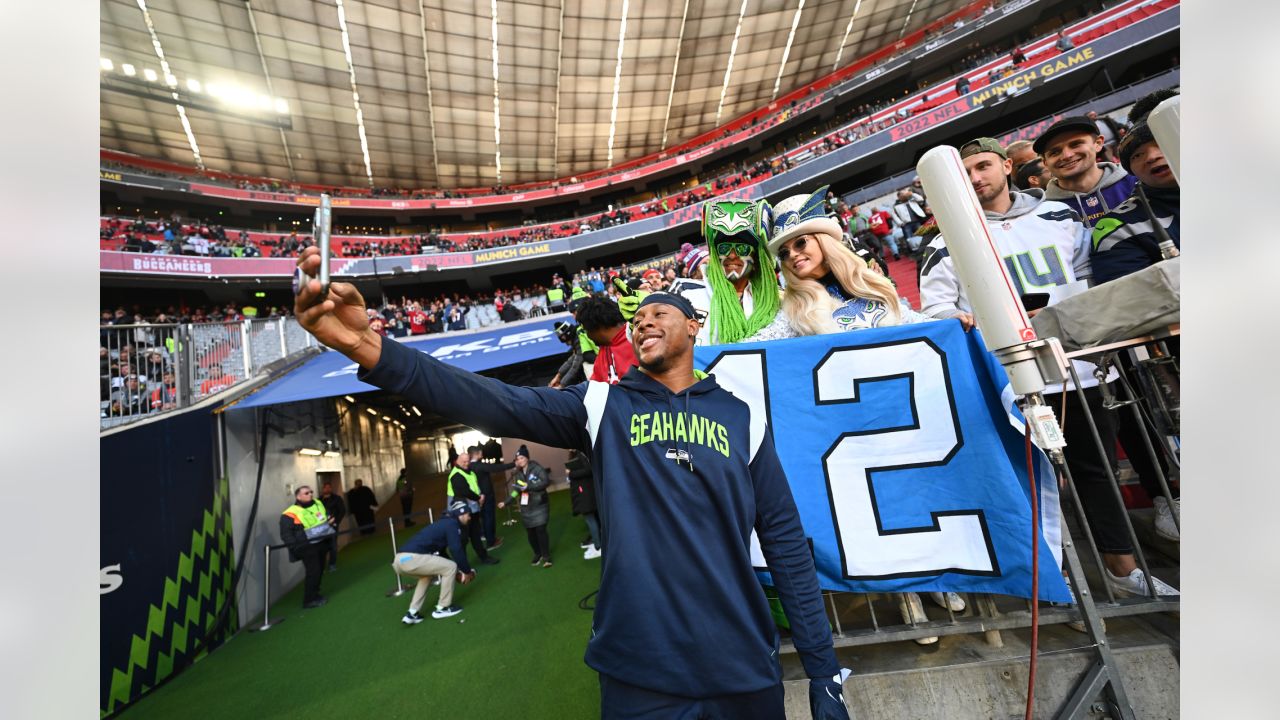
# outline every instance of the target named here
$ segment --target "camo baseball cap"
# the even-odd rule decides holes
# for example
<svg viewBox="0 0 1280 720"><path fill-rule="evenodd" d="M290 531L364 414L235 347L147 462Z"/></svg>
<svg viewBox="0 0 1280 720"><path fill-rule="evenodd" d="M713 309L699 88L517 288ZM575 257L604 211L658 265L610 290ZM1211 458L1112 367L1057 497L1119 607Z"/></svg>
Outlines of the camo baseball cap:
<svg viewBox="0 0 1280 720"><path fill-rule="evenodd" d="M962 144L959 148L960 155L962 159L979 153L988 152L994 153L998 155L1003 159L1008 159L1007 154L1005 150L996 139L988 137L979 137Z"/></svg>

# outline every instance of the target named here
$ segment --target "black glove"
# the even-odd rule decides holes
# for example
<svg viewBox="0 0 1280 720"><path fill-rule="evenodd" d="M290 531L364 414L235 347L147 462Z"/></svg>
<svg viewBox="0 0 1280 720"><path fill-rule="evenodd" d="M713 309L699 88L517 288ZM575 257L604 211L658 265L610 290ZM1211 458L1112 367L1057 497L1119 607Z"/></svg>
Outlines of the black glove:
<svg viewBox="0 0 1280 720"><path fill-rule="evenodd" d="M840 674L829 678L815 678L811 679L809 690L809 701L812 720L850 720L850 715L843 698L841 678L847 677L849 671L843 669Z"/></svg>

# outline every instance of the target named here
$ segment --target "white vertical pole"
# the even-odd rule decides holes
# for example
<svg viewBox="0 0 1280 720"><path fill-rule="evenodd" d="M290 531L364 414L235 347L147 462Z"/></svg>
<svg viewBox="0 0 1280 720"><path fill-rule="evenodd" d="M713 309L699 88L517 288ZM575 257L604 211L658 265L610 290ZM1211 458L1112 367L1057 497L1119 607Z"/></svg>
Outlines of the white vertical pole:
<svg viewBox="0 0 1280 720"><path fill-rule="evenodd" d="M263 621L262 625L252 630L258 632L265 631L283 622L285 618L278 619L274 623L270 621L269 615L270 597L270 560L271 546L267 543L264 547L264 573L263 577L264 595L264 609Z"/></svg>
<svg viewBox="0 0 1280 720"><path fill-rule="evenodd" d="M405 591L401 581L401 577L397 569L395 569L395 557L398 552L398 548L394 526L394 518L388 518L393 552L393 569L396 575L396 588L387 592L386 597L397 597L403 595Z"/></svg>
<svg viewBox="0 0 1280 720"><path fill-rule="evenodd" d="M1147 123L1176 180L1180 180L1180 95L1162 101L1148 116Z"/></svg>
<svg viewBox="0 0 1280 720"><path fill-rule="evenodd" d="M243 379L247 379L251 377L252 367L252 361L250 347L249 321L247 320L241 322L240 332L241 336L241 345L244 373Z"/></svg>

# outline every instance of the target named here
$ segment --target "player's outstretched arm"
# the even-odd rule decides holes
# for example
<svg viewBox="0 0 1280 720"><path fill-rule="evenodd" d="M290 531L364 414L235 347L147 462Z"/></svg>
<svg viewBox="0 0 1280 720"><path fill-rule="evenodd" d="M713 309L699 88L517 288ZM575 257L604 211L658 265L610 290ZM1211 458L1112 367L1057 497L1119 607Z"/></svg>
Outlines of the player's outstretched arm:
<svg viewBox="0 0 1280 720"><path fill-rule="evenodd" d="M475 428L495 437L516 437L551 446L589 450L589 441L586 429L587 411L583 403L586 383L561 390L544 387L530 388L511 385L454 367L395 341L383 341L376 365L371 369L362 367L357 376L362 381L404 396L423 409Z"/></svg>

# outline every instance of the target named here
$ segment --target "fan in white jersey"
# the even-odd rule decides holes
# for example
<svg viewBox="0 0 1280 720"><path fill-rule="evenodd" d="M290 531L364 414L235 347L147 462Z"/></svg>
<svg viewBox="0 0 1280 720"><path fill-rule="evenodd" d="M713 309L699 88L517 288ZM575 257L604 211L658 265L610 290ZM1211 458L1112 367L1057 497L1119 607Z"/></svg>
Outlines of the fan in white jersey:
<svg viewBox="0 0 1280 720"><path fill-rule="evenodd" d="M1010 279L1021 294L1048 293L1053 301L1086 287L1091 274L1089 262L1090 234L1074 210L1059 202L1043 200L1041 191L1012 192L1007 181L1012 167L1003 147L993 138L978 138L960 146L960 156L984 212L989 233L1008 269ZM1106 465L1115 466L1116 427L1114 413L1104 410L1091 363L1076 363L1087 403L1107 454L1101 456L1086 423L1080 421L1082 410L1075 388L1049 387L1044 398L1054 408L1066 403L1064 435L1067 441L1066 461L1103 560L1107 582L1120 594L1149 595L1146 576L1137 566L1122 507L1116 503ZM967 329L973 326L972 308L957 278L942 234L932 240L921 268L920 288L922 312L935 318L958 318ZM1152 576L1152 586L1159 595L1177 595L1178 591Z"/></svg>

